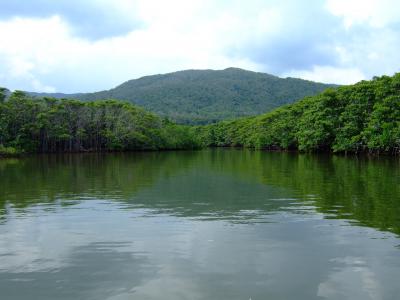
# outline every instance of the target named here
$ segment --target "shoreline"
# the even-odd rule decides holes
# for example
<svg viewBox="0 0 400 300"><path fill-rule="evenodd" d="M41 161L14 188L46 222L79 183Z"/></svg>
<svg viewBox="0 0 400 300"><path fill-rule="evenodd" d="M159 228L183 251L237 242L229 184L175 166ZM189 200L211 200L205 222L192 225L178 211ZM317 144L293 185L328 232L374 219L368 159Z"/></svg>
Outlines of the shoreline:
<svg viewBox="0 0 400 300"><path fill-rule="evenodd" d="M358 152L351 152L315 151L302 151L295 149L278 149L260 148L260 149L248 147L234 146L210 146L202 148L174 149L144 149L120 151L114 150L95 151L87 150L83 151L49 152L26 152L4 153L0 153L0 160L12 158L22 158L39 155L42 156L65 155L90 154L111 154L134 153L143 153L166 152L172 152L176 151L180 152L193 151L199 151L213 149L236 150L244 151L243 150L264 152L277 153L304 154L350 157L400 157L400 152L396 153L380 152L370 152L366 151Z"/></svg>

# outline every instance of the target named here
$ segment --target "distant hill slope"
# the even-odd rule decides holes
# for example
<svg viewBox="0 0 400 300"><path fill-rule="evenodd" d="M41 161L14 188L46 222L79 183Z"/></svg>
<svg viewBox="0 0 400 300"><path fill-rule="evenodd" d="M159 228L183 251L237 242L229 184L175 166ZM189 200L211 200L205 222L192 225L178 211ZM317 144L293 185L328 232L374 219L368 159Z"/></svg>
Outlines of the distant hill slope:
<svg viewBox="0 0 400 300"><path fill-rule="evenodd" d="M238 117L255 115L269 111L277 107L293 102L306 96L315 95L332 86L330 85L292 78L283 79L269 74L253 72L235 68L230 68L223 70L188 70L160 75L148 76L126 82L112 89L93 93L75 94L44 94L30 93L37 96L52 96L58 98L74 98L82 100L116 99L130 101L160 115L165 116L179 123L194 124L204 124Z"/></svg>

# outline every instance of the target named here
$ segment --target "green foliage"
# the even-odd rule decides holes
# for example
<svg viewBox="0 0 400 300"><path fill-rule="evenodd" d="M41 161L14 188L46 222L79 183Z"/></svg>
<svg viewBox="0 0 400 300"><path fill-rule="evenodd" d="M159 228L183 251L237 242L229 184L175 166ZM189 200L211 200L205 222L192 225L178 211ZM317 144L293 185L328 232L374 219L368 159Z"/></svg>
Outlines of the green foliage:
<svg viewBox="0 0 400 300"><path fill-rule="evenodd" d="M329 147L332 143L335 137L338 126L338 120L339 116L342 111L342 106L335 90L328 90L312 99L312 103L304 110L298 124L297 139L298 137L299 150L311 151L312 150L322 150Z"/></svg>
<svg viewBox="0 0 400 300"><path fill-rule="evenodd" d="M188 149L203 146L228 147L249 147L261 149L275 149L309 151L400 153L400 73L392 77L376 77L370 81L363 81L352 86L341 87L337 89L328 89L319 95L307 97L293 104L286 105L266 114L254 117L247 117L196 127L177 125L165 118L164 120L129 103L112 100L85 102L69 99L59 100L47 97L35 99L18 90L0 102L0 145L27 152L86 151L115 151L171 149ZM160 75L159 80L163 82L172 75ZM186 81L190 73L180 72L176 76L184 76ZM208 75L200 72L193 77L192 81L197 81L199 74ZM151 81L155 78L145 78L141 81ZM238 70L224 70L233 74Z"/></svg>
<svg viewBox="0 0 400 300"><path fill-rule="evenodd" d="M234 68L230 68L222 71L204 70L190 70L161 75L148 76L135 80L131 80L122 84L111 90L94 93L69 95L59 94L50 94L55 97L69 97L84 100L115 99L126 100L143 107L148 110L182 124L208 124L223 120L260 114L310 95L315 95L332 86L303 80L291 78L284 79L267 74L252 72Z"/></svg>
<svg viewBox="0 0 400 300"><path fill-rule="evenodd" d="M317 96L309 97L290 105L284 106L272 112L260 116L223 122L194 129L196 135L200 136L203 145L210 146L239 146L270 149L297 149L303 151L363 152L373 152L400 153L400 73L392 77L376 77L371 81L363 81L352 86L341 87L337 89L329 89Z"/></svg>
<svg viewBox="0 0 400 300"><path fill-rule="evenodd" d="M12 147L5 147L4 145L0 144L0 157L10 157L17 156L21 154L21 152L16 149Z"/></svg>
<svg viewBox="0 0 400 300"><path fill-rule="evenodd" d="M198 147L198 143L187 127L164 122L157 116L129 103L113 100L86 102L69 99L58 100L53 98L33 98L20 91L15 91L7 100L0 103L0 154L13 154L13 152L66 152L99 151L155 150L162 149L185 149Z"/></svg>
<svg viewBox="0 0 400 300"><path fill-rule="evenodd" d="M394 148L399 153L400 143L400 94L395 96L390 96L386 98L381 102L375 104L374 109L369 120L368 126L364 133L367 143L368 148L378 151L389 151Z"/></svg>
<svg viewBox="0 0 400 300"><path fill-rule="evenodd" d="M5 100L6 99L8 90L6 88L0 87L0 103L3 103Z"/></svg>

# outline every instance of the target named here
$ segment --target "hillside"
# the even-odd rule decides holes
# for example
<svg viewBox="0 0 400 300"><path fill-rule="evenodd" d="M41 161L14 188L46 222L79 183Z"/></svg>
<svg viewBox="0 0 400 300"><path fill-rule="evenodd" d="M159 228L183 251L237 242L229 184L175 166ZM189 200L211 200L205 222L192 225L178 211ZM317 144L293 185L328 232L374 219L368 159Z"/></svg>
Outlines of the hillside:
<svg viewBox="0 0 400 300"><path fill-rule="evenodd" d="M387 76L377 77L370 81L362 81L354 85L342 87L335 89L329 89L318 95L305 98L295 103L281 107L271 112L258 116L238 119L205 126L199 126L195 128L194 135L201 139L204 146L238 146L271 149L314 151L353 152L352 153L366 152L396 154L400 154L400 72L392 77Z"/></svg>
<svg viewBox="0 0 400 300"><path fill-rule="evenodd" d="M160 75L148 76L126 82L110 90L93 93L77 94L31 94L39 96L49 96L59 98L73 98L83 100L113 99L126 100L143 107L150 111L169 118L179 123L190 124L205 124L227 119L260 114L286 104L291 103L306 96L315 95L332 86L294 78L280 78L269 74L253 72L235 68L230 68L223 70L189 70Z"/></svg>

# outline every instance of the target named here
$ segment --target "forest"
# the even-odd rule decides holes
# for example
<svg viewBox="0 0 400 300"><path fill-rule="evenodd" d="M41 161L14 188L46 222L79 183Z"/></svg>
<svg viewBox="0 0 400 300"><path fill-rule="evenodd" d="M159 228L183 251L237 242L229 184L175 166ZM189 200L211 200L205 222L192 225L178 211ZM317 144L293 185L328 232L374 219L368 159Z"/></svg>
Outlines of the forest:
<svg viewBox="0 0 400 300"><path fill-rule="evenodd" d="M282 78L268 74L249 71L236 68L229 68L224 70L187 70L164 74L147 76L137 79L127 81L112 89L93 93L69 94L56 94L28 93L35 96L46 96L58 98L68 98L86 101L109 99L117 99L126 101L139 106L162 117L166 117L179 124L196 125L204 125L228 119L257 115L271 111L283 105L292 103L305 97L315 95L334 85L325 84L294 78Z"/></svg>
<svg viewBox="0 0 400 300"><path fill-rule="evenodd" d="M262 115L223 121L211 125L195 126L178 125L130 103L116 100L99 100L86 102L70 99L59 99L48 97L34 97L18 90L9 95L5 88L0 89L0 155L15 155L19 153L126 151L141 150L195 149L201 147L243 147L274 150L297 150L307 152L364 153L377 153L400 154L400 72L392 77L387 76L377 77L370 81L362 81L354 85L328 89L318 95L304 98L292 104L286 105Z"/></svg>
<svg viewBox="0 0 400 300"><path fill-rule="evenodd" d="M307 97L293 104L283 106L269 113L254 117L243 118L195 128L196 135L200 138L204 146L228 146L283 150L298 150L307 152L320 151L342 153L358 153L362 152L396 154L400 154L400 72L392 77L387 76L375 77L370 81L362 81L354 85L328 89L316 96Z"/></svg>
<svg viewBox="0 0 400 300"><path fill-rule="evenodd" d="M192 138L190 128L182 125L176 125L172 123L129 103L113 100L86 102L68 99L42 98L34 98L21 91L16 91L6 98L6 91L3 87L0 92L0 155L15 155L19 153L25 153L106 151L153 150L197 148L198 144Z"/></svg>

